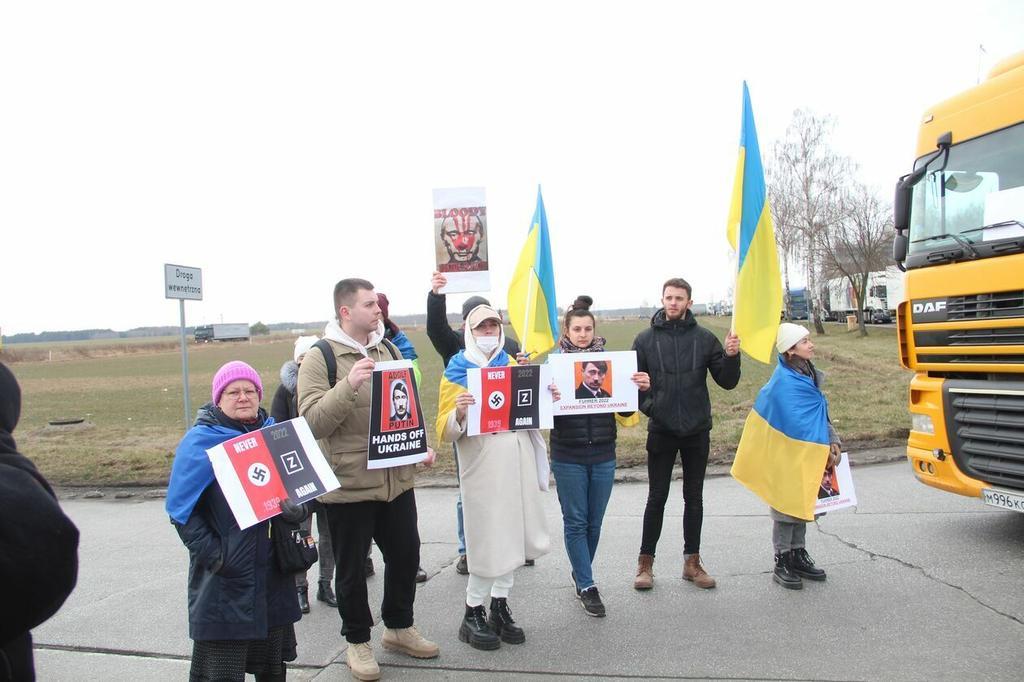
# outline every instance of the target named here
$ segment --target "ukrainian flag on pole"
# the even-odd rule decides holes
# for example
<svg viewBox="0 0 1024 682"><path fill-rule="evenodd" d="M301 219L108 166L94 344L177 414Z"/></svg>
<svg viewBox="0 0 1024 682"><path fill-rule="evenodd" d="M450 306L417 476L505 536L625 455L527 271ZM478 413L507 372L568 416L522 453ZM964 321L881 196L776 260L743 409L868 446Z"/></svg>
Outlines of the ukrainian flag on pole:
<svg viewBox="0 0 1024 682"><path fill-rule="evenodd" d="M543 353L554 347L559 328L555 295L553 267L546 215L539 185L538 187L537 204L530 229L511 281L508 294L508 309L510 321L525 353L536 354Z"/></svg>
<svg viewBox="0 0 1024 682"><path fill-rule="evenodd" d="M754 359L767 364L771 362L782 306L782 286L772 220L767 196L762 163L748 88L743 82L743 115L739 154L727 229L729 245L736 251L738 267L734 291L732 327L734 332L742 341L742 348Z"/></svg>

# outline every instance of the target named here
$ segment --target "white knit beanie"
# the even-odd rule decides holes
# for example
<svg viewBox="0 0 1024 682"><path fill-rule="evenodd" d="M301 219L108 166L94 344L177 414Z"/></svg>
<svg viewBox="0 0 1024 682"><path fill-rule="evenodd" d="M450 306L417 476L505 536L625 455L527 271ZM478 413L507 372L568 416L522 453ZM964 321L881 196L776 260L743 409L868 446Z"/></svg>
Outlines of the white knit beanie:
<svg viewBox="0 0 1024 682"><path fill-rule="evenodd" d="M301 336L296 339L294 350L293 359L297 364L300 358L319 340L315 334L310 336Z"/></svg>
<svg viewBox="0 0 1024 682"><path fill-rule="evenodd" d="M780 324L777 335L776 347L779 353L784 353L792 348L805 337L809 335L810 331L803 326L787 322Z"/></svg>

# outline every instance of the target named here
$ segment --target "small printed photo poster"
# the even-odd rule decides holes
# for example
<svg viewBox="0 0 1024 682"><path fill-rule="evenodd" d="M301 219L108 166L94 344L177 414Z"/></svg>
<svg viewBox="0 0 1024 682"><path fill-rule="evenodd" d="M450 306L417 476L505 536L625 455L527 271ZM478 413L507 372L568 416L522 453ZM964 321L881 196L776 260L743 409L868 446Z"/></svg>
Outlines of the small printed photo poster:
<svg viewBox="0 0 1024 682"><path fill-rule="evenodd" d="M436 269L447 277L447 285L439 291L443 294L454 293L490 291L489 268L489 238L487 218L485 189L478 187L464 188L445 188L433 190L434 215L433 235Z"/></svg>
<svg viewBox="0 0 1024 682"><path fill-rule="evenodd" d="M305 419L300 417L238 436L207 450L216 478L241 529L247 528L280 513L280 501L286 497L297 504L308 501L340 487L338 480L319 448Z"/></svg>
<svg viewBox="0 0 1024 682"><path fill-rule="evenodd" d="M367 469L381 469L422 462L427 458L426 430L411 360L376 362L371 379L371 413L368 446Z"/></svg>
<svg viewBox="0 0 1024 682"><path fill-rule="evenodd" d="M848 453L842 452L839 464L835 467L825 471L819 486L815 508L815 514L857 506L857 499L849 463Z"/></svg>
<svg viewBox="0 0 1024 682"><path fill-rule="evenodd" d="M558 353L550 355L548 359L553 379L561 394L561 399L554 404L554 415L637 411L638 405L638 390L631 377L637 370L636 351L610 351L593 353Z"/></svg>
<svg viewBox="0 0 1024 682"><path fill-rule="evenodd" d="M467 431L468 435L522 430L551 429L553 424L552 397L549 388L551 382L549 365L523 365L517 366L470 368L467 374L467 389L476 397L476 402L469 407Z"/></svg>

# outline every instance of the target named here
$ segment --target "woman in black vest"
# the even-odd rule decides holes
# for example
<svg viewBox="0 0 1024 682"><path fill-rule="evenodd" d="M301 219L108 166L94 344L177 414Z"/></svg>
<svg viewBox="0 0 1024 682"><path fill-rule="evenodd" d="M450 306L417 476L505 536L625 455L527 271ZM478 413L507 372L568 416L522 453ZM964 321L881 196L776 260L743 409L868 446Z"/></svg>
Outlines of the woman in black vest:
<svg viewBox="0 0 1024 682"><path fill-rule="evenodd" d="M551 455L551 469L556 479L558 497L562 509L565 547L573 569L572 575L576 594L584 611L590 616L603 617L607 613L594 580L592 566L600 535L603 518L614 482L616 428L615 413L574 414L555 417L550 437ZM558 343L562 353L600 352L604 350L605 339L595 334L595 318L589 309L594 301L588 296L579 296L565 315L562 337ZM636 373L631 378L642 391L650 386L647 373Z"/></svg>

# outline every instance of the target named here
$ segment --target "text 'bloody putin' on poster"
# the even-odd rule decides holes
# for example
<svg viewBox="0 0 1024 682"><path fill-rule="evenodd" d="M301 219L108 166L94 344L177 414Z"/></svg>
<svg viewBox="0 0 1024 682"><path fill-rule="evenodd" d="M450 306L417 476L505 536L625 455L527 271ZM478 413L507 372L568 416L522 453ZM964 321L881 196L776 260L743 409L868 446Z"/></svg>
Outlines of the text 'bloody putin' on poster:
<svg viewBox="0 0 1024 682"><path fill-rule="evenodd" d="M427 458L426 432L412 364L410 360L376 362L371 379L371 409L367 469L386 468L422 462Z"/></svg>
<svg viewBox="0 0 1024 682"><path fill-rule="evenodd" d="M299 418L267 426L262 429L238 436L207 450L216 478L240 528L244 529L280 513L280 500L287 498L296 503L303 503L341 486L319 448L304 418Z"/></svg>
<svg viewBox="0 0 1024 682"><path fill-rule="evenodd" d="M518 366L472 368L467 371L467 388L476 397L476 402L469 407L467 433L471 435L509 431L553 428L552 398L548 387L551 382L549 365L525 365Z"/></svg>

